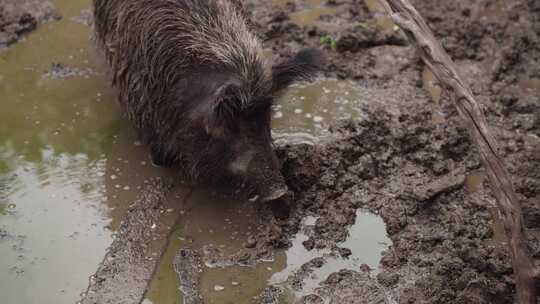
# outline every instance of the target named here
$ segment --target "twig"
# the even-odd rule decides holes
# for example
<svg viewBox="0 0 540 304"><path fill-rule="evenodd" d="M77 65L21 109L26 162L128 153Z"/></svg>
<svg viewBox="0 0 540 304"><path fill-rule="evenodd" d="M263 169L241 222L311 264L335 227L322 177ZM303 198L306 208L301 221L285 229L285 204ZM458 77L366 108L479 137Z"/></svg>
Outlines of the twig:
<svg viewBox="0 0 540 304"><path fill-rule="evenodd" d="M509 242L516 285L518 302L524 304L536 304L538 292L535 285L540 270L536 268L531 256L525 233L522 210L515 192L509 175L498 153L497 144L489 129L480 104L476 101L471 91L458 74L455 65L449 56L444 50L424 20L408 0L379 0L396 24L402 28L410 40L419 50L423 60L446 90L453 93L455 106L468 129L470 135L479 152L483 164L486 169L492 190L497 201L498 208L501 212L504 226Z"/></svg>

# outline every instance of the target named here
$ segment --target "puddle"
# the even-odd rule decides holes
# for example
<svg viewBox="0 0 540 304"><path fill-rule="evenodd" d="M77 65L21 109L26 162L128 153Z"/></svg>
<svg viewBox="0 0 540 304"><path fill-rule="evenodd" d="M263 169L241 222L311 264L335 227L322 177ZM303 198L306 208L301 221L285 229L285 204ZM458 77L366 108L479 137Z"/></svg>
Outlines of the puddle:
<svg viewBox="0 0 540 304"><path fill-rule="evenodd" d="M113 238L114 230L118 227L127 207L147 178L166 174L160 170L148 165L147 153L136 140L128 124L121 118L108 83L90 40L90 28L74 19L82 10L90 7L90 0L59 0L53 2L63 17L61 21L45 23L22 41L0 52L0 93L2 104L0 115L0 231L7 236L0 238L0 292L4 303L75 303L88 284L88 277L95 272ZM47 74L54 62L57 69L65 67L72 72L58 78Z"/></svg>
<svg viewBox="0 0 540 304"><path fill-rule="evenodd" d="M209 248L216 248L226 256L232 255L243 249L243 245L250 233L256 231L259 221L254 204L247 202L229 201L225 199L217 198L202 190L194 191L187 203L188 209L182 211L183 215L180 219L174 230L168 247L152 281L144 303L162 304L181 303L181 294L178 288L180 284L172 267L174 257L180 248L187 247L202 253ZM201 274L200 289L201 294L207 304L219 304L224 303L247 304L267 286L267 281L275 271L279 271L285 267L284 254L275 256L274 261L260 264L254 267L229 266L225 260L217 263L206 263Z"/></svg>
<svg viewBox="0 0 540 304"><path fill-rule="evenodd" d="M309 251L301 244L309 238L304 232L299 232L292 241L292 247L286 251L286 257L287 265L285 269L274 274L270 280L270 284L285 285L288 290L288 296L296 299L291 302L296 302L302 297L313 293L320 283L326 279L329 275L342 269L359 270L362 264L366 264L372 269L374 274L378 273L379 264L383 251L387 249L391 242L386 233L386 227L382 219L378 216L372 213L363 211L358 211L356 221L354 225L350 227L349 233L349 237L340 247L351 249L352 255L346 259L339 257L333 256L329 250L320 250L314 249ZM322 267L316 268L303 282L302 290L295 290L286 284L287 279L299 271L301 266L314 259L324 257L326 261ZM311 217L307 217L304 222L304 228L308 228L316 223L317 218Z"/></svg>
<svg viewBox="0 0 540 304"><path fill-rule="evenodd" d="M380 4L379 0L364 0L369 10L373 14L375 18L376 24L378 28L385 32L394 32L399 30L399 28L388 15L385 10L384 7Z"/></svg>
<svg viewBox="0 0 540 304"><path fill-rule="evenodd" d="M484 181L485 181L487 177L485 173L483 172L476 172L467 176L465 180L465 189L470 193L474 193L480 190Z"/></svg>
<svg viewBox="0 0 540 304"><path fill-rule="evenodd" d="M279 143L285 141L291 143L315 143L316 137L324 134L325 126L332 122L342 119L361 118L361 112L359 108L362 101L362 97L360 91L352 82L332 79L320 79L312 83L295 85L287 90L284 95L277 100L274 110L272 125L275 140Z"/></svg>
<svg viewBox="0 0 540 304"><path fill-rule="evenodd" d="M316 26L324 30L331 31L338 29L338 25L322 20L321 17L334 15L342 9L341 6L335 5L326 5L327 1L321 0L308 0L300 2L307 8L292 13L289 15L291 22L292 22L301 27L308 26ZM289 2L293 3L296 1L286 0L273 0L274 6L285 7Z"/></svg>
<svg viewBox="0 0 540 304"><path fill-rule="evenodd" d="M489 246L494 246L507 247L507 238L502 219L502 217L497 207L493 207L488 209L491 215L493 222L492 228L493 234L491 238L484 241L485 244Z"/></svg>
<svg viewBox="0 0 540 304"><path fill-rule="evenodd" d="M350 237L341 246L352 250L352 256L347 259L333 256L328 250L306 250L302 243L309 238L302 231L294 238L290 249L276 253L273 261L264 262L253 267L204 265L200 280L200 291L205 303L212 304L230 303L239 304L248 304L269 285L279 285L285 288L285 303L294 303L303 296L312 293L329 275L342 269L359 270L362 264L367 264L377 273L382 253L391 243L386 234L386 227L381 218L371 213L358 211L356 223L350 228ZM249 211L245 213L245 204L236 202L225 202L196 191L195 196L189 199L190 211L185 211L185 215L176 227L167 250L155 276L143 304L182 304L181 294L178 288L180 284L172 267L174 257L180 248L187 247L203 252L204 247L211 244L219 248L227 255L235 253L242 248L242 244L247 238L241 232L256 229L256 223L251 224L256 217ZM305 279L302 290L295 290L287 285L287 280L297 272L302 265L317 257L324 257L327 261L322 267L317 269ZM304 221L304 227L308 229L315 224L317 218L307 217Z"/></svg>

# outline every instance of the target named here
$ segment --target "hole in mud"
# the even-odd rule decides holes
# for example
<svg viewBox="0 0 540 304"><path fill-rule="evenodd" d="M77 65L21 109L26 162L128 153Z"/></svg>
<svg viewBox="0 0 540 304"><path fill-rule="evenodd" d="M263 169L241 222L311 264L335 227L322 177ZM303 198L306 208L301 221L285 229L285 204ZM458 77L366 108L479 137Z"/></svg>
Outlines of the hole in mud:
<svg viewBox="0 0 540 304"><path fill-rule="evenodd" d="M359 108L362 101L362 96L359 90L352 82L333 79L320 79L312 83L307 83L295 85L289 88L283 96L279 98L274 108L272 127L275 140L278 144L282 142L293 143L314 143L318 136L324 135L326 125L341 119L361 118L361 112Z"/></svg>

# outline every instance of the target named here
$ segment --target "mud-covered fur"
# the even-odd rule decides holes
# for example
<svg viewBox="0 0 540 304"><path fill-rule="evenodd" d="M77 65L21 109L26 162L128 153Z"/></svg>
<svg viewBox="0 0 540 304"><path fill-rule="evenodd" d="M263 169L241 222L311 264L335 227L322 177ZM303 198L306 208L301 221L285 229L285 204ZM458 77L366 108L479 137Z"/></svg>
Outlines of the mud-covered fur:
<svg viewBox="0 0 540 304"><path fill-rule="evenodd" d="M239 1L219 0L94 0L95 27L98 41L104 50L111 68L113 84L117 89L119 99L129 118L135 125L145 143L151 147L153 158L158 164L179 166L191 181L222 185L226 181L257 181L250 183L282 183L272 145L270 130L271 107L275 94L294 81L309 79L320 65L320 53L314 50L304 50L289 61L274 67L264 58L261 43L247 27L245 18L239 9ZM238 172L231 174L230 164L240 163L238 159L247 161L250 166L233 166Z"/></svg>

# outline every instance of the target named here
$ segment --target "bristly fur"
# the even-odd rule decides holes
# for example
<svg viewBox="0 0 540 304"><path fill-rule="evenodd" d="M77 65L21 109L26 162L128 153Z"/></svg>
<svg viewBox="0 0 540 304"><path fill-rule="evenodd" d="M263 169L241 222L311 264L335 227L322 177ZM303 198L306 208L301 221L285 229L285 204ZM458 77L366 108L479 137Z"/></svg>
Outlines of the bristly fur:
<svg viewBox="0 0 540 304"><path fill-rule="evenodd" d="M249 163L250 178L268 188L272 180L275 185L284 183L272 146L270 127L271 107L274 94L296 80L308 79L320 66L320 53L313 50L301 52L291 60L274 67L264 59L261 43L249 29L240 0L93 0L95 28L98 42L104 50L111 69L112 81L118 93L118 98L129 119L133 122L144 142L150 146L153 159L162 164L179 166L191 181L214 183L229 179L229 164L234 163L235 158L249 150L253 157L253 164Z"/></svg>
<svg viewBox="0 0 540 304"><path fill-rule="evenodd" d="M129 96L120 96L120 101L133 103L136 98L143 103L148 100L144 96L150 94L152 102L159 102L161 95L166 92L189 70L194 69L201 63L219 69L234 71L243 83L239 92L243 108L248 108L253 96L267 93L271 79L270 69L264 59L261 44L247 28L245 19L229 1L223 0L141 0L137 1L121 0L95 1L96 29L99 41L108 49L107 57L114 71L113 80L121 93L125 93ZM142 104L135 108L146 106Z"/></svg>

